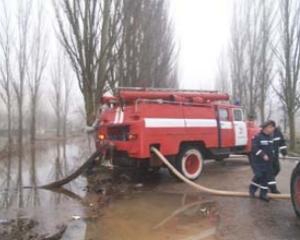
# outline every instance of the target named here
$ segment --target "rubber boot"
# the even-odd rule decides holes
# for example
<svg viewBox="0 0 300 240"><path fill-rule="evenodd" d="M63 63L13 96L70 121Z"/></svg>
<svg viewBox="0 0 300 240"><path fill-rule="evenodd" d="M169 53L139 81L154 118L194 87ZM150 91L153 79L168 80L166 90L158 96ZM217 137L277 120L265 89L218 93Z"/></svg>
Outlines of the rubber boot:
<svg viewBox="0 0 300 240"><path fill-rule="evenodd" d="M275 184L271 184L273 185L269 185L270 192L274 194L280 194L280 192L277 188L277 185Z"/></svg>
<svg viewBox="0 0 300 240"><path fill-rule="evenodd" d="M264 201L267 202L271 201L269 200L271 199L267 196L268 190L264 189L262 189L260 190L260 194L259 198Z"/></svg>
<svg viewBox="0 0 300 240"><path fill-rule="evenodd" d="M249 194L253 199L255 196L255 194L258 188L258 187L252 184L250 184L249 189Z"/></svg>

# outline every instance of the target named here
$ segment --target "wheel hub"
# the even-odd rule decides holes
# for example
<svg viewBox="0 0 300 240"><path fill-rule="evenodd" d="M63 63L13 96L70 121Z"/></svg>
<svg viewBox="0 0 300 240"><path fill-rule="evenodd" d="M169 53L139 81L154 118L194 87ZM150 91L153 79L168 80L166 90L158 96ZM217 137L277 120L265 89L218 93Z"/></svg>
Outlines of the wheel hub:
<svg viewBox="0 0 300 240"><path fill-rule="evenodd" d="M198 170L200 166L200 161L196 155L192 154L190 155L186 158L185 167L188 173L191 174L195 174Z"/></svg>

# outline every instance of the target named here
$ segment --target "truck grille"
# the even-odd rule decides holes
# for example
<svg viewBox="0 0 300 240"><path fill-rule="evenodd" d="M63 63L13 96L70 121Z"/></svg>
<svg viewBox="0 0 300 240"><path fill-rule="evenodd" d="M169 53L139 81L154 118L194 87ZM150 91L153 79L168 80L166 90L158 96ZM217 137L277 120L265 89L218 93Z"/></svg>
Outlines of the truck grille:
<svg viewBox="0 0 300 240"><path fill-rule="evenodd" d="M128 140L129 126L114 126L112 127L108 127L107 132L108 130L108 139L114 141L126 141Z"/></svg>

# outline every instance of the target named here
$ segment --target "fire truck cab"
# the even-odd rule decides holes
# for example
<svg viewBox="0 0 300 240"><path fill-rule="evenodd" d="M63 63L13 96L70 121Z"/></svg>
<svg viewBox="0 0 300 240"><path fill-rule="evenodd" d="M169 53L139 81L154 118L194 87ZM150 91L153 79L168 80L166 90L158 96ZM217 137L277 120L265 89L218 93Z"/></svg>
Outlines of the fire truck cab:
<svg viewBox="0 0 300 240"><path fill-rule="evenodd" d="M221 160L233 153L238 154L249 154L252 136L258 132L258 127L252 122L246 120L243 110L240 106L229 104L229 95L213 91L190 91L159 89L124 88L118 90L116 96L110 97L102 97L101 102L105 106L99 117L99 125L96 143L98 148L106 144L112 147L112 164L123 167L143 167L157 169L162 166L162 162L151 154L150 148L155 145L183 175L189 179L193 180L199 177L203 169L205 159L212 159Z"/></svg>

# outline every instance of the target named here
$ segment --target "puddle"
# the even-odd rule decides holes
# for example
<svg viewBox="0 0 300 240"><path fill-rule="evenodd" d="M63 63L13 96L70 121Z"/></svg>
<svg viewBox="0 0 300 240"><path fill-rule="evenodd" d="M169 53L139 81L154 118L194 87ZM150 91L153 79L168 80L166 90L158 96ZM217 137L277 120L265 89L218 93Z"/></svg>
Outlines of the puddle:
<svg viewBox="0 0 300 240"><path fill-rule="evenodd" d="M58 233L55 239L76 240L99 240L170 239L174 240L179 239L187 240L202 239L215 239L216 228L219 218L216 204L198 195L160 193L153 191L153 182L148 180L143 184L138 185L121 182L116 184L109 181L105 188L99 187L99 192L87 191L85 177L80 177L66 186L65 190L59 190L55 192L46 190L20 187L39 185L62 178L71 172L82 163L89 153L87 143L82 140L73 140L65 144L60 143L54 144L48 144L39 149L30 149L24 154L21 178L18 172L18 158L12 158L12 167L8 178L5 161L0 161L0 229L1 239L45 239ZM107 189L114 189L110 193Z"/></svg>
<svg viewBox="0 0 300 240"><path fill-rule="evenodd" d="M109 207L104 209L103 217L88 226L87 235L87 239L117 239L132 240L139 239L215 239L216 227L218 220L218 215L215 203L204 199L196 195L166 194L151 192L142 192L134 195L129 199L125 199L113 202Z"/></svg>

